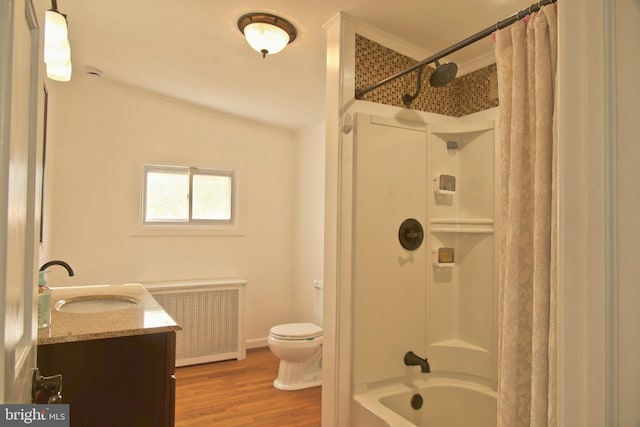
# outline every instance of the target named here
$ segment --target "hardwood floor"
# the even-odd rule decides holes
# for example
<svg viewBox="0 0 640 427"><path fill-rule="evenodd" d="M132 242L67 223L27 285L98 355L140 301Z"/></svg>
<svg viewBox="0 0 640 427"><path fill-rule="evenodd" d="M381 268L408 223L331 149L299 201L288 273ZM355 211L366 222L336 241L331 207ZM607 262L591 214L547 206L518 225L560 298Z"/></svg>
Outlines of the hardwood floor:
<svg viewBox="0 0 640 427"><path fill-rule="evenodd" d="M242 361L233 360L176 368L176 427L202 427L215 426L228 427L253 426L276 427L294 426L301 427L317 427L321 425L321 386L295 391L281 391L274 388L272 383L277 375L279 360L266 348L247 350L247 358Z"/></svg>

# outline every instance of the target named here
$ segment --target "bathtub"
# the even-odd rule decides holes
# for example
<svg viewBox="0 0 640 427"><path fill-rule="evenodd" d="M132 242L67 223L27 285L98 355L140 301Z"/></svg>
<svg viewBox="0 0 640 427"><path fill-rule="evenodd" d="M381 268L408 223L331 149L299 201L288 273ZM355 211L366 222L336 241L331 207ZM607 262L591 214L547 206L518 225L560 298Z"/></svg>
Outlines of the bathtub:
<svg viewBox="0 0 640 427"><path fill-rule="evenodd" d="M366 387L366 390L358 391L354 394L352 410L353 427L445 427L449 426L462 427L497 427L497 392L488 386L458 379L430 377L428 378ZM412 404L420 408L414 410Z"/></svg>

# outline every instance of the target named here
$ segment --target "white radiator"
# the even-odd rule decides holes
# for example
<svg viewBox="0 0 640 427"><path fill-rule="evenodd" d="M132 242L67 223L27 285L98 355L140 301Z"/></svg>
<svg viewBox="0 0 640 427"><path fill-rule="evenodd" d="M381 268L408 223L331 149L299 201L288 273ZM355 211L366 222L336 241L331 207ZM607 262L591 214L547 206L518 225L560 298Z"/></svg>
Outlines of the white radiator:
<svg viewBox="0 0 640 427"><path fill-rule="evenodd" d="M245 360L246 354L243 316L245 279L212 279L210 280L196 280L144 283L145 287L170 316L175 320L182 329L176 333L176 366L182 366L231 359Z"/></svg>

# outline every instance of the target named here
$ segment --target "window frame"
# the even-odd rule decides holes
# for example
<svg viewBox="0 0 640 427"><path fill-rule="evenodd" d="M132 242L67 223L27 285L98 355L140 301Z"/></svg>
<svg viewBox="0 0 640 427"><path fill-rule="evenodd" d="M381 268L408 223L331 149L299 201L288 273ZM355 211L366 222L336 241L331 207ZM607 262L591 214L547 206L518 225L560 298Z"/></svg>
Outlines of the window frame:
<svg viewBox="0 0 640 427"><path fill-rule="evenodd" d="M200 223L205 224L228 224L233 223L235 212L235 204L236 192L234 186L235 179L233 170L225 170L206 168L207 169L201 168L190 167L188 172L189 178L189 209L188 216L189 214L188 224L196 224ZM194 198L192 197L193 193L193 177L196 175L203 175L225 177L229 177L231 181L230 196L230 215L229 219L193 219L193 208Z"/></svg>
<svg viewBox="0 0 640 427"><path fill-rule="evenodd" d="M142 173L140 189L140 208L137 214L136 225L133 231L133 236L156 235L240 235L244 234L243 218L244 212L242 208L243 200L241 186L241 167L216 167L210 166L206 167L149 163L142 164ZM181 220L173 221L146 221L147 197L147 177L149 172L184 172L188 177L188 218L185 222ZM193 175L209 175L231 177L230 219L191 219L193 210Z"/></svg>

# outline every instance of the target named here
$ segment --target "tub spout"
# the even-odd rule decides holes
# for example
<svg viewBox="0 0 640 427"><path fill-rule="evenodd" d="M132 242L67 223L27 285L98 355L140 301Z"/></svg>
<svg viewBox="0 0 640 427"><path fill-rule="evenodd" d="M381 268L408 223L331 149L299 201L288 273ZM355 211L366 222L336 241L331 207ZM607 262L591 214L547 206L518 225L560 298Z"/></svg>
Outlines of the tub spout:
<svg viewBox="0 0 640 427"><path fill-rule="evenodd" d="M421 358L411 351L408 351L404 356L404 361L405 365L410 366L421 366L421 373L430 373L430 366L427 358Z"/></svg>

